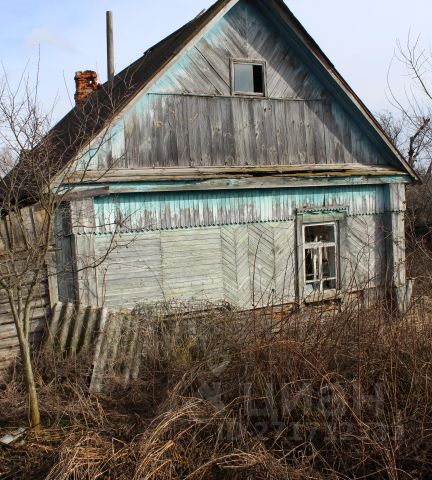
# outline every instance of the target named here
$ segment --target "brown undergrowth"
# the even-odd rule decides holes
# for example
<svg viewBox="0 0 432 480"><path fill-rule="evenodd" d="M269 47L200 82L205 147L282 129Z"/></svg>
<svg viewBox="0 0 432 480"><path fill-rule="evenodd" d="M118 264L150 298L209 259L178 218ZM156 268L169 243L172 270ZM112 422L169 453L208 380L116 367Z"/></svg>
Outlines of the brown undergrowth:
<svg viewBox="0 0 432 480"><path fill-rule="evenodd" d="M38 389L44 423L42 431L27 434L24 446L0 450L0 471L4 478L25 479L194 479L207 480L228 479L428 479L432 473L432 391L431 374L432 316L427 304L423 303L403 318L391 316L381 305L368 310L356 308L341 313L314 309L301 316L294 313L264 319L257 311L246 314L217 310L195 318L149 316L147 310L137 309L140 324L145 326L147 337L138 380L125 389L112 377L103 396L91 395L88 389L91 361L85 357L61 361L48 352L40 352L36 360ZM0 431L5 432L26 422L25 394L18 369L11 381L0 388Z"/></svg>

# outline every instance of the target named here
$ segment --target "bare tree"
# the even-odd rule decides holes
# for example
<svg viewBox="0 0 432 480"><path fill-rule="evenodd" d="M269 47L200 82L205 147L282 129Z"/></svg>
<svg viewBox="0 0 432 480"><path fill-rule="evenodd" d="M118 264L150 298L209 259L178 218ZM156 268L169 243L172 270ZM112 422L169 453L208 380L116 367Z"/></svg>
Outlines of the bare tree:
<svg viewBox="0 0 432 480"><path fill-rule="evenodd" d="M432 278L428 269L426 260L431 258L432 236L432 210L430 206L432 201L432 49L423 47L420 36L414 37L410 33L405 43L398 41L394 60L403 68L407 80L402 94L396 93L392 86L391 67L389 71L388 85L392 110L378 113L377 117L382 127L410 165L416 170L422 182L418 184L408 186L407 193L407 211L408 263L410 275L417 278L417 291L429 291L432 284Z"/></svg>
<svg viewBox="0 0 432 480"><path fill-rule="evenodd" d="M61 121L55 128L50 128L50 114L44 114L38 103L37 79L32 82L28 76L22 79L17 88L13 89L4 74L0 85L0 295L8 305L17 333L25 382L29 399L29 419L31 427L39 427L41 420L31 354L31 323L33 309L37 307L41 286L49 280L49 276L60 273L47 267L47 259L55 244L53 228L58 211L71 194L73 189L84 184L86 173L94 157L109 138L111 124L116 107L109 91L97 92L89 97L84 106L75 108L66 121ZM102 256L81 268L94 268L104 261L109 252ZM98 133L98 142L88 143ZM100 172L101 177L107 173L106 169ZM111 248L115 248L114 235ZM73 186L68 180L74 177Z"/></svg>
<svg viewBox="0 0 432 480"><path fill-rule="evenodd" d="M419 36L414 39L409 34L406 43L398 42L395 58L404 68L408 82L402 97L397 95L393 89L389 77L388 84L392 106L395 108L395 112L386 111L378 114L378 119L386 132L405 157L408 163L422 175L430 177L432 169L432 51L423 47Z"/></svg>

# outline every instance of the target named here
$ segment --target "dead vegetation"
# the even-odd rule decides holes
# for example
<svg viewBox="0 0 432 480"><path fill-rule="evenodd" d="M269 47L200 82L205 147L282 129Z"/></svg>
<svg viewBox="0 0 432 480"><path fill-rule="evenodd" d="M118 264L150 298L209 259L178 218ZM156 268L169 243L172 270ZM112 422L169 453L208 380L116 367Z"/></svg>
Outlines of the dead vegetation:
<svg viewBox="0 0 432 480"><path fill-rule="evenodd" d="M425 303L403 318L394 318L380 305L369 311L355 309L344 313L311 311L305 320L292 313L272 321L262 319L257 312L246 315L219 309L188 320L178 314L164 319L143 309L137 311L137 329L146 332L147 347L143 350L138 379L125 390L121 374L110 379L110 389L98 397L88 392L91 358L83 356L67 360L55 358L51 352L41 352L35 362L42 417L46 419L44 429L27 434L24 445L0 449L0 474L6 479L188 479L338 479L359 478L392 479L430 478L432 455L432 396L430 346L432 342L431 312ZM26 423L26 394L18 368L11 381L0 388L0 434Z"/></svg>

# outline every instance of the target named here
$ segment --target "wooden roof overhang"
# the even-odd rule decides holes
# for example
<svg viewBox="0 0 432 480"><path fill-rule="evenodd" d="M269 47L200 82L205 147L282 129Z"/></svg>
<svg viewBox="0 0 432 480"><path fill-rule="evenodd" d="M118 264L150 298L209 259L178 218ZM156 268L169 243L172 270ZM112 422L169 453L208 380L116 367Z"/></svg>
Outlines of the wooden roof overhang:
<svg viewBox="0 0 432 480"><path fill-rule="evenodd" d="M411 180L409 175L396 169L381 167L367 167L355 164L346 165L305 165L254 167L210 167L188 168L120 169L111 171L102 177L96 172L86 172L84 177L78 174L67 179L70 184L76 183L78 189L67 195L70 200L128 193L147 193L177 191L236 190L294 188L323 187L364 185L408 184Z"/></svg>
<svg viewBox="0 0 432 480"><path fill-rule="evenodd" d="M65 179L66 183L102 183L151 181L170 181L195 180L217 178L265 177L272 176L297 177L341 177L366 176L375 177L398 176L403 177L409 175L395 168L357 164L321 164L303 165L275 166L243 166L227 167L223 166L178 168L174 167L161 168L125 169L113 169L106 172L102 177L98 171L75 172Z"/></svg>

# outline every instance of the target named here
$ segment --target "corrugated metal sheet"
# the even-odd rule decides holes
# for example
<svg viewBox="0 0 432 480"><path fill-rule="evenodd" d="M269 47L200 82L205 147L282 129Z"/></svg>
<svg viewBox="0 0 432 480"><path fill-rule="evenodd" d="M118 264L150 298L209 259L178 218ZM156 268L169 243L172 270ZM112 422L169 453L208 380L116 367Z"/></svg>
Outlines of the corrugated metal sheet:
<svg viewBox="0 0 432 480"><path fill-rule="evenodd" d="M358 185L360 186L337 187L297 188L257 190L144 193L121 194L95 198L96 230L89 227L82 229L81 233L107 233L115 231L147 231L169 229L285 221L294 219L297 208L318 209L343 207L347 209L348 215L371 215L384 213L390 210L387 187L379 185Z"/></svg>

